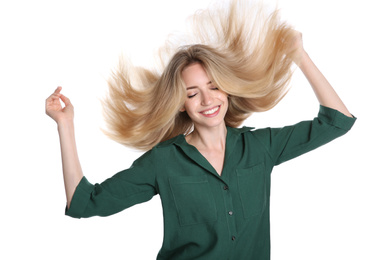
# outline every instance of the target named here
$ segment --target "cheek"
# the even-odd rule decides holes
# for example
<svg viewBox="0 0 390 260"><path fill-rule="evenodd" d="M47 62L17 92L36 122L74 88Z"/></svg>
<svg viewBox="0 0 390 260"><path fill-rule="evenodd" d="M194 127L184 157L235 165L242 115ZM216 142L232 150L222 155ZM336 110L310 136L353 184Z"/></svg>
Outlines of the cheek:
<svg viewBox="0 0 390 260"><path fill-rule="evenodd" d="M218 94L218 99L219 99L225 102L228 102L228 95L225 93L222 92Z"/></svg>
<svg viewBox="0 0 390 260"><path fill-rule="evenodd" d="M193 100L189 99L187 99L184 104L183 109L183 110L189 112L187 111L192 111L194 108L195 104L194 104L195 102Z"/></svg>

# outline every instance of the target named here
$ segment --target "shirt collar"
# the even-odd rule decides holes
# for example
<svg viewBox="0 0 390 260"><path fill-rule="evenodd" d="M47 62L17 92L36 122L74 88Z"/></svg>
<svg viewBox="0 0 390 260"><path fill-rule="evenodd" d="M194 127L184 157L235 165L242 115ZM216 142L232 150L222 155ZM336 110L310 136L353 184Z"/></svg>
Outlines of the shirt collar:
<svg viewBox="0 0 390 260"><path fill-rule="evenodd" d="M171 145L175 145L181 149L189 157L195 162L203 168L217 176L219 176L215 170L211 165L201 154L195 147L187 143L185 136L182 134L173 138L161 143L156 146L158 147L162 147ZM239 138L241 134L252 130L254 127L247 127L237 128L227 127L227 132L225 152L225 163L229 158L232 153Z"/></svg>
<svg viewBox="0 0 390 260"><path fill-rule="evenodd" d="M245 126L241 128L235 128L227 127L228 132L227 134L225 152L225 162L227 161L234 150L236 143L239 138L243 133L251 131L251 130L255 128L251 127L245 127Z"/></svg>
<svg viewBox="0 0 390 260"><path fill-rule="evenodd" d="M234 128L227 126L227 140L226 144L231 143L231 139L235 139L241 134L247 132L248 132L254 129L254 127L247 127L245 126L241 128ZM173 144L174 144L180 147L189 145L186 141L185 136L182 134L165 141L158 144L157 147L167 146ZM236 140L233 142L235 143Z"/></svg>

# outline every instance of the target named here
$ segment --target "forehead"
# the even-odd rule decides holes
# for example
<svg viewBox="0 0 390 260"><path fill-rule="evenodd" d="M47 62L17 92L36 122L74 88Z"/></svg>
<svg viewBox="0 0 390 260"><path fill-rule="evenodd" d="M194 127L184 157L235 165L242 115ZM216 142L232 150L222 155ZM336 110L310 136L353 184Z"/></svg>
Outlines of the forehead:
<svg viewBox="0 0 390 260"><path fill-rule="evenodd" d="M204 68L200 63L195 63L186 67L182 72L182 74L183 80L187 87L190 85L205 84L209 83L210 81L208 74Z"/></svg>

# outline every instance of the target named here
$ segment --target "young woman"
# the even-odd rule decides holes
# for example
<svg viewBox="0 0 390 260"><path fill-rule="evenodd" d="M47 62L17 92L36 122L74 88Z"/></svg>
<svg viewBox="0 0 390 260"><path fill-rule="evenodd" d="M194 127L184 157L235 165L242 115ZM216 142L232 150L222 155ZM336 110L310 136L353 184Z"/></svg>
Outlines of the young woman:
<svg viewBox="0 0 390 260"><path fill-rule="evenodd" d="M279 21L276 12L265 18L258 9L233 1L228 9L201 12L196 16L195 25L200 26L196 33L200 43L177 48L162 73L140 69L136 70L139 86L135 87L127 68L122 64L110 83L110 94L106 102L106 114L110 129L108 133L113 139L127 145L148 151L127 168L100 184L92 185L83 175L77 154L73 123L73 107L69 99L60 93L60 86L46 101L46 113L57 122L60 139L64 178L67 200L67 215L78 218L111 215L138 203L147 201L157 194L161 196L164 218L164 242L156 259L270 259L269 199L270 195L270 174L274 166L314 149L346 133L356 121L331 86L311 60L303 47L301 34ZM320 103L320 112L315 119L282 128L253 129L248 127L236 128L254 111L265 111L275 106L284 95L291 75L291 65L295 61L309 81ZM60 100L66 105L61 107Z"/></svg>

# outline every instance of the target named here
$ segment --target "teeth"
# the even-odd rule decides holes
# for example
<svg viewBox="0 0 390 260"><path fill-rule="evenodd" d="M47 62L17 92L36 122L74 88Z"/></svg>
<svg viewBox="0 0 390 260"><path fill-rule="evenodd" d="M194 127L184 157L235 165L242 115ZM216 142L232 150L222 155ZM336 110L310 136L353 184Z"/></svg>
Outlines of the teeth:
<svg viewBox="0 0 390 260"><path fill-rule="evenodd" d="M207 111L203 112L202 113L207 115L215 113L218 109L220 107L216 107L212 109Z"/></svg>

